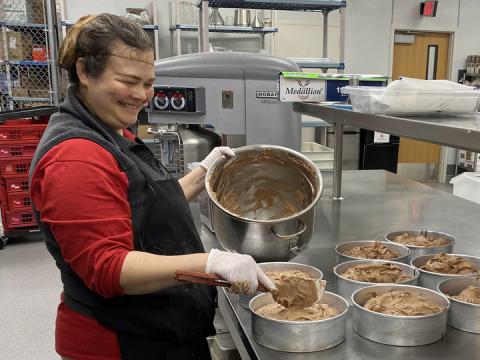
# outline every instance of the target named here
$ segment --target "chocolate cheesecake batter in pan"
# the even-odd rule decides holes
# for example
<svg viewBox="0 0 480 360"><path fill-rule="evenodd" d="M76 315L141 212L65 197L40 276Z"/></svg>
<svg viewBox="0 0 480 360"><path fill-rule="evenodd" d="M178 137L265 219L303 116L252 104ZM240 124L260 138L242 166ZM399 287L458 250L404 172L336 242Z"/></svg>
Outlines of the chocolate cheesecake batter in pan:
<svg viewBox="0 0 480 360"><path fill-rule="evenodd" d="M452 297L453 299L466 302L473 304L477 304L480 305L480 287L470 286L469 286L463 290L459 295L453 296Z"/></svg>
<svg viewBox="0 0 480 360"><path fill-rule="evenodd" d="M400 283L411 280L414 277L404 274L399 266L394 264L360 264L347 269L341 276L348 279L365 282L382 283Z"/></svg>
<svg viewBox="0 0 480 360"><path fill-rule="evenodd" d="M460 256L456 255L440 253L436 255L426 263L420 267L421 269L433 272L447 274L457 274L461 275L470 274L474 274L479 273L479 270L475 264L468 260Z"/></svg>

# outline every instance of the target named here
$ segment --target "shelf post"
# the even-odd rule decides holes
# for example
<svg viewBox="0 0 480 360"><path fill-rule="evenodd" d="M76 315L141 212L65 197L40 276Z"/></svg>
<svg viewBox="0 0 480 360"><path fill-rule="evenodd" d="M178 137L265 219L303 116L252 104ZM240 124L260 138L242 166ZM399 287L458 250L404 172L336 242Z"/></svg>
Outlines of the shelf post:
<svg viewBox="0 0 480 360"><path fill-rule="evenodd" d="M333 189L332 200L343 200L343 197L341 195L342 170L343 143L343 122L339 121L335 121L335 137L334 158L333 181Z"/></svg>
<svg viewBox="0 0 480 360"><path fill-rule="evenodd" d="M324 10L323 13L323 58L328 58L328 16L329 14L327 10Z"/></svg>
<svg viewBox="0 0 480 360"><path fill-rule="evenodd" d="M175 33L176 47L176 51L175 55L177 55L177 56L182 54L181 45L181 30L176 28ZM175 25L181 23L180 14L180 1L176 0L175 5Z"/></svg>
<svg viewBox="0 0 480 360"><path fill-rule="evenodd" d="M7 106L7 102L8 102L8 106L10 110L14 110L13 106L13 102L11 99L12 95L12 91L11 70L10 65L8 61L9 60L8 55L8 45L7 40L6 29L4 25L1 25L1 32L3 47L4 60L5 68L5 74L7 87L7 91L9 100L5 102L5 107Z"/></svg>
<svg viewBox="0 0 480 360"><path fill-rule="evenodd" d="M54 105L58 106L59 104L60 95L59 90L60 86L59 75L59 69L57 63L58 40L56 34L57 23L56 20L55 11L56 5L55 0L47 0L45 4L46 4L46 12L48 37L49 59L48 61L49 65L49 70L51 77L51 84L52 96L51 96Z"/></svg>
<svg viewBox="0 0 480 360"><path fill-rule="evenodd" d="M209 8L208 3L209 5L209 0L202 0L201 17L201 28L199 28L199 33L201 33L202 39L202 47L199 52L208 52L209 48Z"/></svg>
<svg viewBox="0 0 480 360"><path fill-rule="evenodd" d="M345 63L345 28L346 24L345 13L345 7L344 9L343 7L339 9L340 13L340 57L340 63L343 64ZM338 73L344 73L343 69L339 70L338 69Z"/></svg>

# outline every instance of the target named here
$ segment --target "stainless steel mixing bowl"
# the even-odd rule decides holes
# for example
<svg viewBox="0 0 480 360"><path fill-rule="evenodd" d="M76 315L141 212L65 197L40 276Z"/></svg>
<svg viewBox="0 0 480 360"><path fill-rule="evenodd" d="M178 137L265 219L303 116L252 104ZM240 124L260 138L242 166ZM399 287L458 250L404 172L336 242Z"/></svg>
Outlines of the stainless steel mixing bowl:
<svg viewBox="0 0 480 360"><path fill-rule="evenodd" d="M340 296L330 292L325 292L320 301L335 308L339 314L334 317L325 320L307 321L286 321L269 319L259 315L255 311L261 307L274 302L270 293L258 295L251 300L249 306L251 311L252 327L252 334L255 341L264 346L273 349L288 352L310 352L328 349L339 344L345 339L346 333L346 323L348 308L348 303Z"/></svg>
<svg viewBox="0 0 480 360"><path fill-rule="evenodd" d="M273 261L288 261L305 249L313 233L315 206L319 200L323 189L323 184L321 174L313 162L300 153L284 147L271 145L249 145L235 149L235 157L218 159L208 170L205 181L206 189L211 201L211 208L213 229L221 245L227 250L252 255L258 262ZM264 193L270 196L263 197Z"/></svg>

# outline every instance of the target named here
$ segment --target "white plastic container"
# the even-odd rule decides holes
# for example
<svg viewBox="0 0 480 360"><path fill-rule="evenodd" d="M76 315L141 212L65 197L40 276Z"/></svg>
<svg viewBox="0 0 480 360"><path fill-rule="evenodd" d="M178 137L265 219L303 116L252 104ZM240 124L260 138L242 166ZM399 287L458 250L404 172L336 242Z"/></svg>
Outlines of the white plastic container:
<svg viewBox="0 0 480 360"><path fill-rule="evenodd" d="M391 90L387 88L383 88L363 86L347 86L340 89L343 94L349 94L353 110L358 112L391 115L430 115L437 114L452 115L467 114L477 112L480 104L480 91L470 90L461 90L457 91L453 90Z"/></svg>
<svg viewBox="0 0 480 360"><path fill-rule="evenodd" d="M450 182L453 186L453 195L475 202L480 204L480 172L465 172L451 179Z"/></svg>
<svg viewBox="0 0 480 360"><path fill-rule="evenodd" d="M318 169L322 170L329 169L333 169L334 150L320 144L313 142L302 142L301 147L301 151L303 155L304 155L314 162Z"/></svg>

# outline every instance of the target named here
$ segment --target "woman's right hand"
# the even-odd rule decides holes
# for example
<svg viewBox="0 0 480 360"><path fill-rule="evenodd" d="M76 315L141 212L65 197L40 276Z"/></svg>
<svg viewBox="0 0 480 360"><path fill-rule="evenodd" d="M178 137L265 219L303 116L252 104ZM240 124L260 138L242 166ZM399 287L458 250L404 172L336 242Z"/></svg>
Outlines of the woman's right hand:
<svg viewBox="0 0 480 360"><path fill-rule="evenodd" d="M274 289L275 287L273 283L266 275L251 256L247 255L222 251L216 249L212 249L209 254L207 261L205 272L215 274L232 283L231 291L238 294L254 294L257 290L259 282L267 289Z"/></svg>

